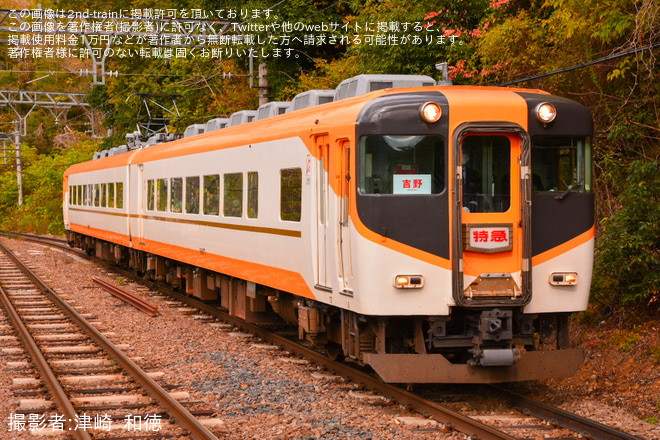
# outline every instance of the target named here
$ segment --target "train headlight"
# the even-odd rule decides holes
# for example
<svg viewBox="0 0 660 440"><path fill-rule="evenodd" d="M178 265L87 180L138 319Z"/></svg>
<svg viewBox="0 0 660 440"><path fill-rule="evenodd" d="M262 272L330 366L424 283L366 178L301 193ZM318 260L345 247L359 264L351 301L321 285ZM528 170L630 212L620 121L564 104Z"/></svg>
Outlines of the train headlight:
<svg viewBox="0 0 660 440"><path fill-rule="evenodd" d="M420 275L397 275L394 280L394 287L401 289L418 289L424 287L424 277Z"/></svg>
<svg viewBox="0 0 660 440"><path fill-rule="evenodd" d="M438 121L442 116L442 110L439 104L432 102L428 102L423 105L420 110L421 118L426 122L432 124Z"/></svg>
<svg viewBox="0 0 660 440"><path fill-rule="evenodd" d="M547 124L553 121L556 117L557 111L554 105L550 103L544 102L537 105L536 110L536 115L539 121L544 124Z"/></svg>
<svg viewBox="0 0 660 440"><path fill-rule="evenodd" d="M562 273L555 272L550 275L549 284L556 286L572 286L577 285L578 279L577 273L573 272L565 272L567 273L561 272Z"/></svg>

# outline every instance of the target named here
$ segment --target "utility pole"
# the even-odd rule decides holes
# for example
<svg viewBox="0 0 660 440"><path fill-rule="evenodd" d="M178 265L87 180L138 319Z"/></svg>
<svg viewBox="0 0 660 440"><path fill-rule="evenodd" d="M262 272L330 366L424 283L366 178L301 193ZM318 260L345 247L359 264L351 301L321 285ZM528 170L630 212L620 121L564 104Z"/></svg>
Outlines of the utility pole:
<svg viewBox="0 0 660 440"><path fill-rule="evenodd" d="M21 134L21 121L19 120L14 122L15 126L15 136L16 160L17 178L18 190L18 204L20 207L23 203L23 196L22 173L21 150L20 138Z"/></svg>
<svg viewBox="0 0 660 440"><path fill-rule="evenodd" d="M269 89L269 83L267 77L268 73L267 68L265 63L259 63L259 80L258 84L259 92L259 105L267 104L270 100Z"/></svg>

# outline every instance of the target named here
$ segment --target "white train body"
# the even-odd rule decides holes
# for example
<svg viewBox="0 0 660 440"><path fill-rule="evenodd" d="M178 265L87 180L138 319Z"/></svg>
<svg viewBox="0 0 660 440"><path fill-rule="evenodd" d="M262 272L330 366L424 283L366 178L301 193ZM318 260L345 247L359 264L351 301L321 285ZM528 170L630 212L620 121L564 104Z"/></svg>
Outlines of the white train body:
<svg viewBox="0 0 660 440"><path fill-rule="evenodd" d="M64 221L72 244L176 286L201 299L217 300L234 315L255 322L274 312L299 326L300 337L371 366L388 382L493 382L567 376L579 366L582 353L568 347L568 314L587 308L593 248L593 196L583 174L590 180L588 148L591 121L580 105L535 91L447 87L417 89L388 89L80 164L70 168L65 175ZM479 160L482 177L476 200L469 203L468 180L463 173L466 155ZM535 102L553 102L558 109L555 124L533 126ZM574 186L551 187L564 154L572 157ZM420 118L418 107L429 100L443 110L440 122L411 122ZM532 174L537 172L546 189L534 190ZM490 234L493 248L480 248L479 238ZM511 143L505 160L497 159L495 153ZM425 189L405 196L412 184ZM414 156L433 157L433 166ZM540 170L542 162L554 164Z"/></svg>

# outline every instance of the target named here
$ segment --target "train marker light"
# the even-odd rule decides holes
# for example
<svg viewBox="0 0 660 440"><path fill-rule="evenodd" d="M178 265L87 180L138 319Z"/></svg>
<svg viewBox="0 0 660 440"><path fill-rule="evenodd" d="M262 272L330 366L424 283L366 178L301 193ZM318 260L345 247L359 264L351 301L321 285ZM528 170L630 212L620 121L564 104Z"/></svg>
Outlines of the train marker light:
<svg viewBox="0 0 660 440"><path fill-rule="evenodd" d="M396 275L394 282L394 287L401 289L418 289L424 287L424 280L423 276L419 275Z"/></svg>
<svg viewBox="0 0 660 440"><path fill-rule="evenodd" d="M554 105L550 103L544 102L537 105L536 110L536 115L539 121L544 124L547 124L553 121L556 117L557 111Z"/></svg>
<svg viewBox="0 0 660 440"><path fill-rule="evenodd" d="M578 280L577 273L571 272L567 273L553 273L550 275L549 282L551 285L558 286L572 286L577 285Z"/></svg>
<svg viewBox="0 0 660 440"><path fill-rule="evenodd" d="M428 102L423 105L420 110L421 118L426 122L432 124L438 121L442 116L442 110L439 104L432 102Z"/></svg>

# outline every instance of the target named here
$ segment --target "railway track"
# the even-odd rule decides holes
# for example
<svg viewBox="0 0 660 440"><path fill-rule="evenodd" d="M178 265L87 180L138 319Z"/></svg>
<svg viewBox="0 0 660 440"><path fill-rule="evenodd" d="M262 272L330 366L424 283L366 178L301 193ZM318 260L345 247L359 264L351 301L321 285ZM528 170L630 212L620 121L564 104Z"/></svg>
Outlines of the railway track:
<svg viewBox="0 0 660 440"><path fill-rule="evenodd" d="M143 280L112 265L112 270L134 279L204 313L231 324L307 359L316 364L359 384L360 388L374 392L385 398L411 408L432 421L434 430L451 431L458 431L464 434L465 438L482 439L552 438L622 439L629 440L638 439L633 436L556 408L541 404L514 394L502 387L482 388L477 392L497 396L499 404L505 401L512 402L503 411L501 407L496 410L501 416L488 411L489 416L466 416L463 412L450 409L451 405L435 402L416 393L407 391L399 387L383 383L372 375L356 369L344 363L335 362L323 355L283 336L258 326L246 323L227 314L213 305L205 303L181 294L163 285ZM513 407L519 411L518 415L510 415ZM56 245L50 240L47 245ZM39 241L34 237L29 239Z"/></svg>
<svg viewBox="0 0 660 440"><path fill-rule="evenodd" d="M15 345L7 353L17 358L7 364L15 376L13 383L17 397L22 397L18 409L12 416L10 430L22 431L27 426L43 434L57 435L67 433L78 439L89 439L115 435L118 425L123 435L127 433L133 438L170 438L217 439L215 435L176 399L188 398L186 392L169 392L158 380L162 373L146 373L115 344L91 324L87 318L79 313L4 246L0 244L0 297L7 316L7 323L3 324L3 342ZM16 332L13 336L10 331L9 321Z"/></svg>
<svg viewBox="0 0 660 440"><path fill-rule="evenodd" d="M542 438L586 438L596 440L639 440L639 438L611 428L593 421L512 393L501 387L492 388L505 400L513 402L511 408L518 408L522 417L511 417L508 410L496 409L505 416L499 418L491 415L480 419L491 420L501 423L503 419L507 425L504 429L483 422L477 417L470 417L395 385L384 383L369 373L361 371L345 363L334 361L322 354L284 336L272 332L257 325L249 324L225 313L213 306L181 294L163 285L154 283L150 286L187 305L231 324L307 359L326 369L349 379L362 387L397 403L411 408L437 423L436 428L445 431L458 431L465 434L466 438L486 440L493 439ZM516 419L524 423L516 427Z"/></svg>

